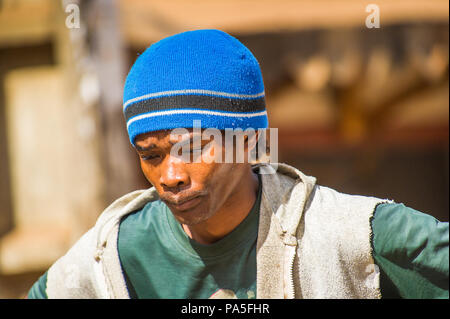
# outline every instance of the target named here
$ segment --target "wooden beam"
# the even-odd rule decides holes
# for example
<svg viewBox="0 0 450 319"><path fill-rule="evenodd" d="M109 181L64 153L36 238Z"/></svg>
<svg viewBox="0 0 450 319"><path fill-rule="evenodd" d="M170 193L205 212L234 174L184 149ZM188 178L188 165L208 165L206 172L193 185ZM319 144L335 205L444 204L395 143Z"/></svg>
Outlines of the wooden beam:
<svg viewBox="0 0 450 319"><path fill-rule="evenodd" d="M100 109L101 113L104 139L102 144L106 171L107 187L107 201L111 202L124 194L134 190L140 179L137 157L128 139L125 122L122 111L122 105L123 89L126 76L124 47L118 22L116 1L110 0L99 0L91 3L89 7L84 7L84 10L91 10L88 21L93 37L93 56L99 78L100 88Z"/></svg>
<svg viewBox="0 0 450 319"><path fill-rule="evenodd" d="M54 27L54 11L57 7L57 1L46 0L25 1L16 0L12 1L3 1L0 11L0 46L15 46L25 44L29 45L35 43L47 41L52 35Z"/></svg>
<svg viewBox="0 0 450 319"><path fill-rule="evenodd" d="M252 0L232 0L222 1L200 0L193 2L182 0L155 0L151 1L143 0L120 0L120 14L122 26L127 41L132 45L140 47L148 46L152 42L175 33L193 29L208 28L218 28L231 33L244 34L280 31L344 27L365 27L365 20L369 13L365 11L368 2L357 0L340 0L302 1L286 0L282 1L262 0L256 2ZM406 23L416 21L448 21L449 8L447 1L441 0L430 1L426 0L409 1L405 0L392 1L388 0L380 0L376 2L380 9L381 26L397 23Z"/></svg>

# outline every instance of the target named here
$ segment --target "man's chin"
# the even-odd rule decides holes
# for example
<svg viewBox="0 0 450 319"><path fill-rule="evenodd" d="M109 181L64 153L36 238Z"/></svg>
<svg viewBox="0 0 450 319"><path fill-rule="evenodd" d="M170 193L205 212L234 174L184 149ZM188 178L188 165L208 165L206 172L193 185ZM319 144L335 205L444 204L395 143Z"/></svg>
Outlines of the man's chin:
<svg viewBox="0 0 450 319"><path fill-rule="evenodd" d="M201 209L195 209L188 211L178 211L169 207L172 213L178 222L185 225L190 226L194 226L199 224L207 220L213 215L208 213L210 212Z"/></svg>

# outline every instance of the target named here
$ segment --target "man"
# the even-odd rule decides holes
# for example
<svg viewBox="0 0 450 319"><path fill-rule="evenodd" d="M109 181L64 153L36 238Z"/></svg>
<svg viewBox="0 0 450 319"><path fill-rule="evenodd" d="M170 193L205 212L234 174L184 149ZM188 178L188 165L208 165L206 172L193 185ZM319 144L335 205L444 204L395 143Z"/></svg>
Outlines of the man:
<svg viewBox="0 0 450 319"><path fill-rule="evenodd" d="M128 74L124 91L124 112L130 140L139 154L142 171L153 187L147 190L133 192L118 199L105 210L91 229L39 279L29 292L29 298L381 298L448 298L448 259L449 227L430 216L391 201L370 197L347 195L317 184L315 179L288 165L253 164L248 155L257 148L252 129L259 139L268 123L264 99L264 87L259 64L250 51L236 39L219 30L197 30L174 35L152 45L139 57ZM239 149L237 142L231 143L233 154L230 161L226 132L242 128L244 139L243 149ZM244 160L239 162L234 152L242 151ZM208 139L206 132L220 133Z"/></svg>

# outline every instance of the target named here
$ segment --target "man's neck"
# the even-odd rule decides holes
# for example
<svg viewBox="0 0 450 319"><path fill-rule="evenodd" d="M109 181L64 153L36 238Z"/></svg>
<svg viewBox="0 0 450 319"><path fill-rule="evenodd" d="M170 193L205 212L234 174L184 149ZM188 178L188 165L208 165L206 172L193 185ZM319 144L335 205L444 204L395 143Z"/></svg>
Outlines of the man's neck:
<svg viewBox="0 0 450 319"><path fill-rule="evenodd" d="M199 224L191 225L182 224L183 229L190 238L201 244L211 244L219 240L224 237L232 231L247 217L256 201L259 183L258 176L250 168L248 175L245 176L239 184L239 189L232 194L225 204L209 219Z"/></svg>

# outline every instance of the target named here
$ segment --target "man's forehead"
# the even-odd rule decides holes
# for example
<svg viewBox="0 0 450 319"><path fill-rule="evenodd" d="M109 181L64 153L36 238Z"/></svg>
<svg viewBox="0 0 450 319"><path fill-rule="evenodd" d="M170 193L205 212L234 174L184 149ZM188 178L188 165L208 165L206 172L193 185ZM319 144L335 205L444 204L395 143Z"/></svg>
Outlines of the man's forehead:
<svg viewBox="0 0 450 319"><path fill-rule="evenodd" d="M149 148L159 143L174 143L179 142L182 140L191 138L194 134L193 129L191 128L182 129L180 130L165 130L150 132L138 135L135 140L136 148Z"/></svg>
<svg viewBox="0 0 450 319"><path fill-rule="evenodd" d="M170 144L173 145L177 143L183 143L194 139L198 136L203 141L213 140L226 138L228 136L232 138L235 135L246 135L249 133L245 131L241 131L231 132L229 136L226 131L222 130L207 128L196 129L190 128L177 128L179 129L157 131L140 134L135 139L135 147L139 150L146 150L158 147L165 147Z"/></svg>

